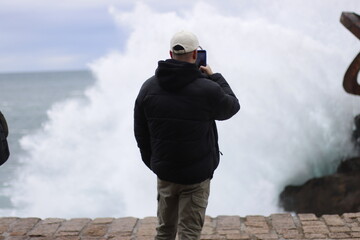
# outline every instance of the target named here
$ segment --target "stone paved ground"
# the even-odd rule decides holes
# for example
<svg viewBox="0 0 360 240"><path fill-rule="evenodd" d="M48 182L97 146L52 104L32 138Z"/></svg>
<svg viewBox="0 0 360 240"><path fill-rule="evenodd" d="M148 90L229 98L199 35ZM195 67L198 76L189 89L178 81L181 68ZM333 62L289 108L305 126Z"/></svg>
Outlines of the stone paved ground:
<svg viewBox="0 0 360 240"><path fill-rule="evenodd" d="M319 218L312 214L300 214L293 216L289 214L273 214L268 217L260 216L248 216L244 217L234 216L219 216L213 219L207 215L201 238L203 240L242 240L265 239L355 239L360 240L360 213L348 213L341 216L337 215L325 215ZM0 219L0 240L113 240L143 240L154 239L157 218L151 217L140 219L130 217L126 218L99 218L95 219L81 218L67 220L65 219L51 218L47 219L4 217Z"/></svg>

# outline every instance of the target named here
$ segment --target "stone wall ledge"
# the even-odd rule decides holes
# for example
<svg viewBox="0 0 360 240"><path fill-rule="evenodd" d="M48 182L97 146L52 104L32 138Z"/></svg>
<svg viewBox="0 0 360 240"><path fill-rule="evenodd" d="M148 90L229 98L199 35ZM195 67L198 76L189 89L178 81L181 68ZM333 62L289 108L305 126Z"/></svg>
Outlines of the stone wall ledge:
<svg viewBox="0 0 360 240"><path fill-rule="evenodd" d="M261 216L248 216L244 217L236 216L218 216L214 218L207 216L200 240L230 240L277 239L360 239L360 213L348 213L341 215L324 215L318 218L313 214L302 214L292 215L288 213L282 213L280 214L273 214L267 217ZM50 218L45 219L35 218L0 217L0 240L109 240L146 240L154 239L157 221L156 217L148 217L141 219L132 217L118 218L98 218L94 219L86 218L76 218L72 219Z"/></svg>

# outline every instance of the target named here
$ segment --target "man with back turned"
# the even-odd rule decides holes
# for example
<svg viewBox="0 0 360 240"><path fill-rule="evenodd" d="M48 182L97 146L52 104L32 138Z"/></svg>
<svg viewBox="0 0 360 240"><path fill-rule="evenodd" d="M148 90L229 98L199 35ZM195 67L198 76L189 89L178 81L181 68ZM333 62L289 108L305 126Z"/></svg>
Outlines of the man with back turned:
<svg viewBox="0 0 360 240"><path fill-rule="evenodd" d="M218 137L215 120L225 120L231 118L240 108L238 100L223 76L218 73L214 74L208 65L197 67L196 62L199 45L197 37L192 32L182 31L175 34L171 40L170 47L170 59L158 62L158 67L154 76L145 81L136 99L134 113L134 131L143 162L157 175L158 207L158 223L156 240L174 240L178 232L178 240L191 240L199 239L204 222L210 187L210 181L219 163L219 156Z"/></svg>

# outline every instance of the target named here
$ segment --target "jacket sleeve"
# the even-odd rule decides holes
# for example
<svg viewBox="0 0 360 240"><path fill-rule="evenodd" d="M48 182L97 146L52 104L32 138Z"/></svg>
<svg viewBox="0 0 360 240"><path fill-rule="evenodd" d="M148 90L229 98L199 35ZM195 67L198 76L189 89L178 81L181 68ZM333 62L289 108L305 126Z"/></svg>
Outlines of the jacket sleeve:
<svg viewBox="0 0 360 240"><path fill-rule="evenodd" d="M150 136L147 122L142 102L143 100L143 91L141 90L135 102L134 113L134 130L135 138L137 142L137 146L139 147L142 159L142 160L146 165L150 169L151 149L150 140Z"/></svg>
<svg viewBox="0 0 360 240"><path fill-rule="evenodd" d="M213 115L215 120L225 120L230 118L238 112L240 108L240 105L238 100L227 82L224 78L220 73L216 73L210 76L209 77L209 78L220 86L214 95L215 100L214 107Z"/></svg>
<svg viewBox="0 0 360 240"><path fill-rule="evenodd" d="M0 123L5 133L5 137L8 137L9 132L7 123L5 118L1 111L0 112Z"/></svg>

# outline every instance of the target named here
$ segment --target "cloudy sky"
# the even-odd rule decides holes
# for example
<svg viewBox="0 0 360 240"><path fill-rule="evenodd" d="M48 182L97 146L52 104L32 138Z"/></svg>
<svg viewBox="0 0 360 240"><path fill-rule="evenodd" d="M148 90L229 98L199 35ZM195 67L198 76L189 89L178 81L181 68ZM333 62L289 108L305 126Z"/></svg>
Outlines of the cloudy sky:
<svg viewBox="0 0 360 240"><path fill-rule="evenodd" d="M137 1L127 0L64 0L60 1L48 0L0 0L0 72L85 69L87 64L112 51L121 51L129 30L124 27L117 27L109 10L111 6L120 11L131 11ZM271 16L278 21L287 21L294 27L306 27L311 30L311 23L301 20L302 13L306 11L321 20L324 16L337 16L334 20L334 26L338 26L340 13L345 10L360 11L360 2L355 0L225 0L206 0L226 14L242 15L249 18L256 12L257 16L261 16L261 12ZM142 0L156 12L173 11L180 14L190 8L197 1L191 0L168 1L156 0ZM314 34L318 30L320 22L314 29ZM282 11L282 5L286 5L286 11ZM291 21L297 17L298 21Z"/></svg>

